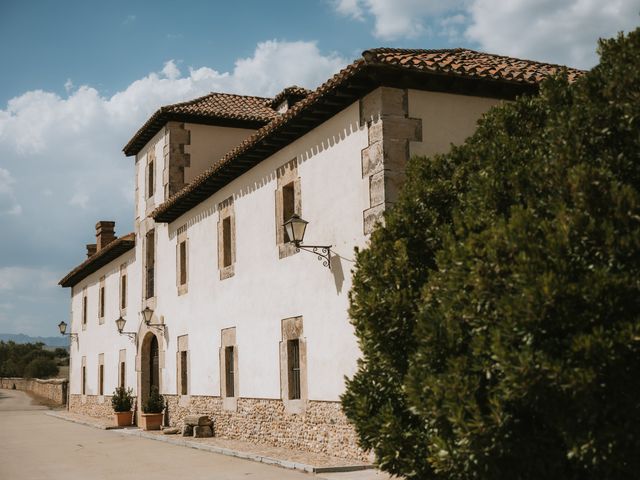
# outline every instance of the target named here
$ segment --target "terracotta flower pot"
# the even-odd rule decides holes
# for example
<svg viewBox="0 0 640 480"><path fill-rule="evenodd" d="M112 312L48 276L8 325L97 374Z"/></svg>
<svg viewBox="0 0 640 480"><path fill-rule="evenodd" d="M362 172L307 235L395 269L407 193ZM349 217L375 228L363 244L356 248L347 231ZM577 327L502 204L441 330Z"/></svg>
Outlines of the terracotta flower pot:
<svg viewBox="0 0 640 480"><path fill-rule="evenodd" d="M160 430L162 423L163 417L163 413L141 413L141 427L145 430Z"/></svg>
<svg viewBox="0 0 640 480"><path fill-rule="evenodd" d="M131 426L133 418L133 411L126 411L124 412L114 412L114 417L116 426L122 427L123 426Z"/></svg>

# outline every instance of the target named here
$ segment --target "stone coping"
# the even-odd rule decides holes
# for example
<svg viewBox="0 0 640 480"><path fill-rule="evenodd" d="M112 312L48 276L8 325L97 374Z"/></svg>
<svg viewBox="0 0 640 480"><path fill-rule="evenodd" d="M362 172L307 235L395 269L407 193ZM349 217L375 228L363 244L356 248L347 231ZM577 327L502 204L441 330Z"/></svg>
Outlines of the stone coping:
<svg viewBox="0 0 640 480"><path fill-rule="evenodd" d="M119 430L119 433L141 437L210 452L302 471L309 473L351 472L355 471L373 469L373 465L367 463L319 454L297 451L291 449L216 437L208 438L186 438L178 435L166 435L159 431L144 431L135 426L127 427L115 427L109 419L91 417L72 413L65 411L50 411L45 414L61 419L88 426L105 430Z"/></svg>

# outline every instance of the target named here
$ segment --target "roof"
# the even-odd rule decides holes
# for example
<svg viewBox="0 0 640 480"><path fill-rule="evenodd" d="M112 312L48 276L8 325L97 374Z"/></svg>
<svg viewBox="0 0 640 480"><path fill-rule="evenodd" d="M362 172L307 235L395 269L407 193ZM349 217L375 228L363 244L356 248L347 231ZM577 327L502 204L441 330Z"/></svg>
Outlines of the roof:
<svg viewBox="0 0 640 480"><path fill-rule="evenodd" d="M275 96L270 102L270 106L275 109L282 101L286 99L290 99L295 100L291 103L295 103L300 100L308 96L312 91L308 89L294 85L294 86L287 87Z"/></svg>
<svg viewBox="0 0 640 480"><path fill-rule="evenodd" d="M107 264L135 247L135 235L133 232L114 240L73 269L63 278L58 283L63 287L72 287L88 276Z"/></svg>
<svg viewBox="0 0 640 480"><path fill-rule="evenodd" d="M271 99L269 98L221 93L210 93L210 94L185 102L164 106L157 110L135 134L123 149L127 156L136 155L159 130L169 121L191 122L204 124L256 129L271 121L278 114L270 107Z"/></svg>
<svg viewBox="0 0 640 480"><path fill-rule="evenodd" d="M364 51L362 57L340 71L282 115L276 117L228 153L219 161L199 175L188 185L165 201L151 213L156 222L171 222L280 149L291 143L377 87L386 86L448 92L497 98L512 99L523 93L535 93L541 81L566 67L488 54L465 49L429 50L417 50L382 48ZM571 81L584 73L579 70L566 68Z"/></svg>
<svg viewBox="0 0 640 480"><path fill-rule="evenodd" d="M556 74L565 69L571 82L584 73L580 70L559 65L544 63L485 53L462 48L437 50L411 49L377 48L363 52L363 56L368 63L377 63L396 66L408 69L432 71L442 74L459 75L477 78L488 78L496 80L537 84L549 76Z"/></svg>

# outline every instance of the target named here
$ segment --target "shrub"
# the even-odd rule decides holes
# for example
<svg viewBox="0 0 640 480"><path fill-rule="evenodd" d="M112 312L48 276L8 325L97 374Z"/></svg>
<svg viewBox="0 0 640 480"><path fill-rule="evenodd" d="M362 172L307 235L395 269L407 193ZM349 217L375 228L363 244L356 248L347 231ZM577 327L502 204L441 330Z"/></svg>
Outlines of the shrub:
<svg viewBox="0 0 640 480"><path fill-rule="evenodd" d="M162 413L165 407L164 402L164 398L160 395L157 387L153 387L147 400L143 403L142 409L144 413Z"/></svg>
<svg viewBox="0 0 640 480"><path fill-rule="evenodd" d="M342 399L345 412L356 426L362 447L373 449L382 470L408 478L461 480L552 479L588 480L636 477L640 466L640 339L640 57L640 29L600 44L601 63L572 86L562 76L545 82L538 97L521 99L490 111L469 140L449 154L410 162L407 183L395 208L385 217L386 225L373 232L369 248L358 253L349 311L364 355Z"/></svg>
<svg viewBox="0 0 640 480"><path fill-rule="evenodd" d="M117 387L114 392L111 399L112 405L114 412L126 412L131 410L133 402L133 392L131 388L127 389L123 387Z"/></svg>
<svg viewBox="0 0 640 480"><path fill-rule="evenodd" d="M57 375L58 369L56 363L53 359L44 357L36 357L28 363L24 370L24 376L27 378L48 378Z"/></svg>

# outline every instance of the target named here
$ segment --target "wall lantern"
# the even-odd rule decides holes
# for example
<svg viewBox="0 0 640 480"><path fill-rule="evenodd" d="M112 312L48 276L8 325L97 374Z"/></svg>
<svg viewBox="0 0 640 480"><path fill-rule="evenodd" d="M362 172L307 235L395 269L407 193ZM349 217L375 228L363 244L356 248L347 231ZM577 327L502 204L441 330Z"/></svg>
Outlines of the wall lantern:
<svg viewBox="0 0 640 480"><path fill-rule="evenodd" d="M137 333L135 332L124 332L123 330L126 323L126 321L123 317L119 317L115 322L117 327L118 333L121 335L125 335L129 337L135 345L137 341Z"/></svg>
<svg viewBox="0 0 640 480"><path fill-rule="evenodd" d="M147 306L141 313L143 317L145 323L147 327L154 328L160 330L164 333L165 326L164 324L156 323L150 323L154 312Z"/></svg>
<svg viewBox="0 0 640 480"><path fill-rule="evenodd" d="M303 250L317 255L318 260L322 261L323 265L331 269L330 263L331 259L331 246L305 245L302 244L308 222L303 219L296 214L293 214L283 225L287 234L289 241L295 245L297 251Z"/></svg>
<svg viewBox="0 0 640 480"><path fill-rule="evenodd" d="M71 341L75 340L78 341L78 334L76 333L66 333L67 324L63 321L61 321L58 325L59 330L61 334L61 335L65 335L69 336Z"/></svg>

